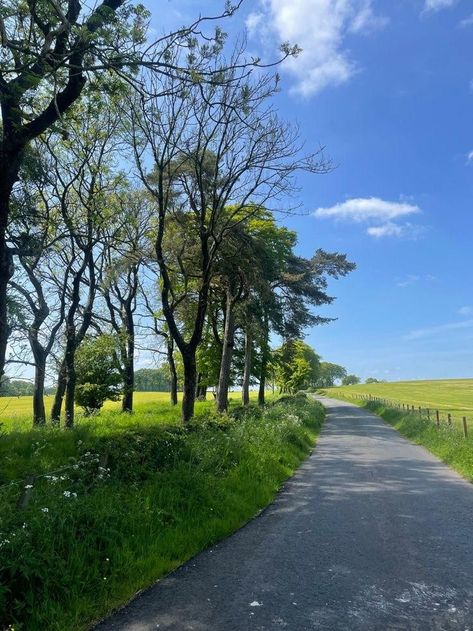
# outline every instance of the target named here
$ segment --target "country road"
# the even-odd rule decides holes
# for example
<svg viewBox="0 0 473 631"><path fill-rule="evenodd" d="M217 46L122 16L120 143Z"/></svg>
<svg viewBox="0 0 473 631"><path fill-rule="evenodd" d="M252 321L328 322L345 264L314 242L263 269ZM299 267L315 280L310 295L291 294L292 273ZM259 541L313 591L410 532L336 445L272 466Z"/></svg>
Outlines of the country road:
<svg viewBox="0 0 473 631"><path fill-rule="evenodd" d="M97 631L193 630L232 631L279 629L298 631L318 629L346 631L473 630L473 487L420 447L410 444L379 418L346 403L322 398L329 415L315 451L265 512L227 540L200 555L135 599L129 606L97 627Z"/></svg>

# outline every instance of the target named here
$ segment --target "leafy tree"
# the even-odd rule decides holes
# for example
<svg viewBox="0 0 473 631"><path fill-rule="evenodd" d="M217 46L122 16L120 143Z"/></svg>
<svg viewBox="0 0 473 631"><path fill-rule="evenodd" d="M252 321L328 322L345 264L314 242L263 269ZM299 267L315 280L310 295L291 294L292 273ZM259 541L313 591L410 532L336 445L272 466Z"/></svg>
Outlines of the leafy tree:
<svg viewBox="0 0 473 631"><path fill-rule="evenodd" d="M365 381L366 384L371 384L380 383L383 382L373 377L368 377Z"/></svg>
<svg viewBox="0 0 473 631"><path fill-rule="evenodd" d="M245 54L238 49L228 64L218 50L214 56L214 69L223 77L220 83L199 83L180 91L173 76L160 85L160 92L166 95L158 102L141 99L132 105L132 122L134 133L134 153L137 159L141 180L156 203L157 224L155 248L160 274L162 311L170 332L181 354L184 368L183 422L188 422L193 415L197 380L196 354L204 332L210 292L216 262L226 234L242 221L245 208L253 215L255 209L294 189L293 175L298 169L316 173L327 172L328 166L320 154L300 157L297 130L278 120L268 100L277 90L277 78L264 74L253 77L241 72ZM183 326L177 306L187 303L188 315ZM169 256L169 244L177 242L181 257ZM150 159L154 168L149 172ZM230 293L238 290L232 286Z"/></svg>
<svg viewBox="0 0 473 631"><path fill-rule="evenodd" d="M315 383L319 374L320 366L320 358L311 347L301 340L296 340L292 339L287 341L278 349L274 353L274 361L276 368L276 380L281 392L288 392L292 393L309 388Z"/></svg>
<svg viewBox="0 0 473 631"><path fill-rule="evenodd" d="M75 367L77 383L75 391L75 402L85 409L87 415L98 412L106 400L118 401L122 390L122 378L116 356L116 350L117 340L111 335L101 335L95 338L90 337L85 339L75 355Z"/></svg>
<svg viewBox="0 0 473 631"><path fill-rule="evenodd" d="M170 392L170 384L169 371L164 367L154 369L146 368L140 369L135 372L135 390L139 392Z"/></svg>
<svg viewBox="0 0 473 631"><path fill-rule="evenodd" d="M347 375L347 372L345 368L339 365L333 363L327 362L321 362L320 367L319 375L316 381L316 386L321 388L330 387L334 386L336 381L344 379Z"/></svg>
<svg viewBox="0 0 473 631"><path fill-rule="evenodd" d="M28 381L24 380L17 380L4 377L0 386L0 397L8 397L13 396L17 397L22 396L29 396L33 395L34 391L34 387L32 383Z"/></svg>
<svg viewBox="0 0 473 631"><path fill-rule="evenodd" d="M349 374L342 378L342 385L346 386L359 384L361 380L360 379L359 377L353 374Z"/></svg>

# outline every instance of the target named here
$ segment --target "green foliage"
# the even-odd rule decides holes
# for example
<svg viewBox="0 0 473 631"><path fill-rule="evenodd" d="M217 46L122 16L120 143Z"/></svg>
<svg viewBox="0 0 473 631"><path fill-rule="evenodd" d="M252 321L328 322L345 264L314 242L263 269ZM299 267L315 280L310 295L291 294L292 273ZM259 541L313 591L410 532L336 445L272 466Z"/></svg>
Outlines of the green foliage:
<svg viewBox="0 0 473 631"><path fill-rule="evenodd" d="M334 386L336 381L344 379L347 375L346 369L339 365L333 363L327 362L321 362L320 367L319 374L315 385L319 388L329 387Z"/></svg>
<svg viewBox="0 0 473 631"><path fill-rule="evenodd" d="M140 369L135 372L135 391L140 392L169 392L170 388L169 372L166 367L159 367L161 368L151 369L146 368Z"/></svg>
<svg viewBox="0 0 473 631"><path fill-rule="evenodd" d="M360 381L361 381L359 377L353 374L349 374L342 378L342 385L355 385L360 383Z"/></svg>
<svg viewBox="0 0 473 631"><path fill-rule="evenodd" d="M279 387L282 392L288 392L292 393L309 388L316 380L319 372L320 364L319 357L312 348L301 340L288 340L278 349L274 353L274 362L276 369L276 380Z"/></svg>
<svg viewBox="0 0 473 631"><path fill-rule="evenodd" d="M106 400L118 400L121 392L121 377L116 354L116 339L109 335L102 335L97 337L85 339L77 351L75 365L77 377L77 384L75 396L77 405L83 407L87 414L93 414L100 410Z"/></svg>
<svg viewBox="0 0 473 631"><path fill-rule="evenodd" d="M33 394L34 387L32 383L28 381L22 380L17 380L11 379L4 377L1 382L0 387L0 397L29 396Z"/></svg>
<svg viewBox="0 0 473 631"><path fill-rule="evenodd" d="M48 469L57 469L61 461L50 459L53 454L62 459L67 443L70 454L69 468L34 481L30 504L20 513L14 508L22 487L12 486L0 490L0 608L3 626L14 625L18 631L78 631L90 627L94 621L201 550L229 534L244 523L271 500L279 487L309 452L323 420L324 412L318 403L298 398L260 410L239 411L237 420L232 415L199 417L188 429L155 424L155 415L118 416L102 413L101 423L64 432L49 430L8 435L8 451L14 459L26 448L34 451L29 464L49 453ZM0 458L0 481L4 476L4 467L13 463ZM172 413L171 407L164 405L162 411Z"/></svg>

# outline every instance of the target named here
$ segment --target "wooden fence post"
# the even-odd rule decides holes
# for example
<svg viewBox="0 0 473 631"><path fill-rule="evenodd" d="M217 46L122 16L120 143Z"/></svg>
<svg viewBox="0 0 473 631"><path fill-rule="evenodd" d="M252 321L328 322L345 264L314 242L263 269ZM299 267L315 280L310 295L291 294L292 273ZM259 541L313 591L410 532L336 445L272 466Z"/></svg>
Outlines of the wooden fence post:
<svg viewBox="0 0 473 631"><path fill-rule="evenodd" d="M439 412L440 411L436 410L436 423L438 428L440 425L440 419Z"/></svg>
<svg viewBox="0 0 473 631"><path fill-rule="evenodd" d="M464 437L466 438L468 437L468 433L467 420L465 416L463 418L463 427Z"/></svg>
<svg viewBox="0 0 473 631"><path fill-rule="evenodd" d="M35 477L32 475L28 475L26 478L24 487L17 503L17 510L21 511L22 510L26 509L31 497L31 492L33 488L33 484Z"/></svg>
<svg viewBox="0 0 473 631"><path fill-rule="evenodd" d="M452 423L451 415L452 414L448 413L448 424L451 425Z"/></svg>
<svg viewBox="0 0 473 631"><path fill-rule="evenodd" d="M430 410L431 409L427 408L427 418L430 422Z"/></svg>

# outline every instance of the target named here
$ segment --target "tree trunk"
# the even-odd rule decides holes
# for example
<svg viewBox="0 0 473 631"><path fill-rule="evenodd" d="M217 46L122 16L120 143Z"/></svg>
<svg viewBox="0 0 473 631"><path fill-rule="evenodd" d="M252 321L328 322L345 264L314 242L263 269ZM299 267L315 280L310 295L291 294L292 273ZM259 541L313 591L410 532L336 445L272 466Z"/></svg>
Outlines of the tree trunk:
<svg viewBox="0 0 473 631"><path fill-rule="evenodd" d="M174 358L174 342L170 336L167 343L167 358L169 367L170 375L170 395L171 405L175 406L178 402L178 380L176 366Z"/></svg>
<svg viewBox="0 0 473 631"><path fill-rule="evenodd" d="M244 406L248 406L250 403L250 395L249 391L251 374L252 362L252 339L250 331L248 326L245 332L245 348L244 367L244 371L242 389L242 402Z"/></svg>
<svg viewBox="0 0 473 631"><path fill-rule="evenodd" d="M44 390L45 380L46 362L45 358L37 359L36 357L35 362L34 392L33 394L33 426L44 426L46 423L46 417L44 399Z"/></svg>
<svg viewBox="0 0 473 631"><path fill-rule="evenodd" d="M133 409L134 381L134 352L135 348L134 341L134 337L133 314L131 314L131 323L128 322L129 329L127 333L127 341L126 356L124 364L124 393L122 401L122 412L131 413Z"/></svg>
<svg viewBox="0 0 473 631"><path fill-rule="evenodd" d="M65 401L65 427L69 429L73 428L74 426L75 411L74 406L75 402L76 378L76 372L73 364L72 367L68 367L68 372L66 392Z"/></svg>
<svg viewBox="0 0 473 631"><path fill-rule="evenodd" d="M261 362L261 370L259 384L258 399L258 403L261 407L265 405L265 392L266 382L267 360L266 355L263 350L263 354Z"/></svg>
<svg viewBox="0 0 473 631"><path fill-rule="evenodd" d="M72 428L74 425L74 402L76 385L75 354L76 350L75 335L75 329L73 328L68 334L68 338L65 355L66 373L67 377L65 399L65 428Z"/></svg>
<svg viewBox="0 0 473 631"><path fill-rule="evenodd" d="M194 414L196 387L197 378L196 369L196 363L195 350L188 350L182 353L184 372L183 400L182 407L182 420L184 424L187 424L192 418Z"/></svg>
<svg viewBox="0 0 473 631"><path fill-rule="evenodd" d="M227 291L225 324L221 363L217 394L217 411L222 412L226 411L228 407L228 392L230 380L230 373L234 343L235 323L233 308L233 300L230 291Z"/></svg>
<svg viewBox="0 0 473 631"><path fill-rule="evenodd" d="M5 176L0 178L0 383L4 375L7 345L10 334L10 330L8 320L8 310L7 301L8 285L13 273L13 262L11 253L6 240L6 231L9 215L9 201L12 189L13 183L8 181L8 178ZM3 171L4 166L1 160L0 167Z"/></svg>
<svg viewBox="0 0 473 631"><path fill-rule="evenodd" d="M56 391L54 400L51 412L51 421L53 425L59 425L60 421L62 406L63 401L66 390L67 384L67 376L65 358L61 364L58 375L58 379Z"/></svg>

